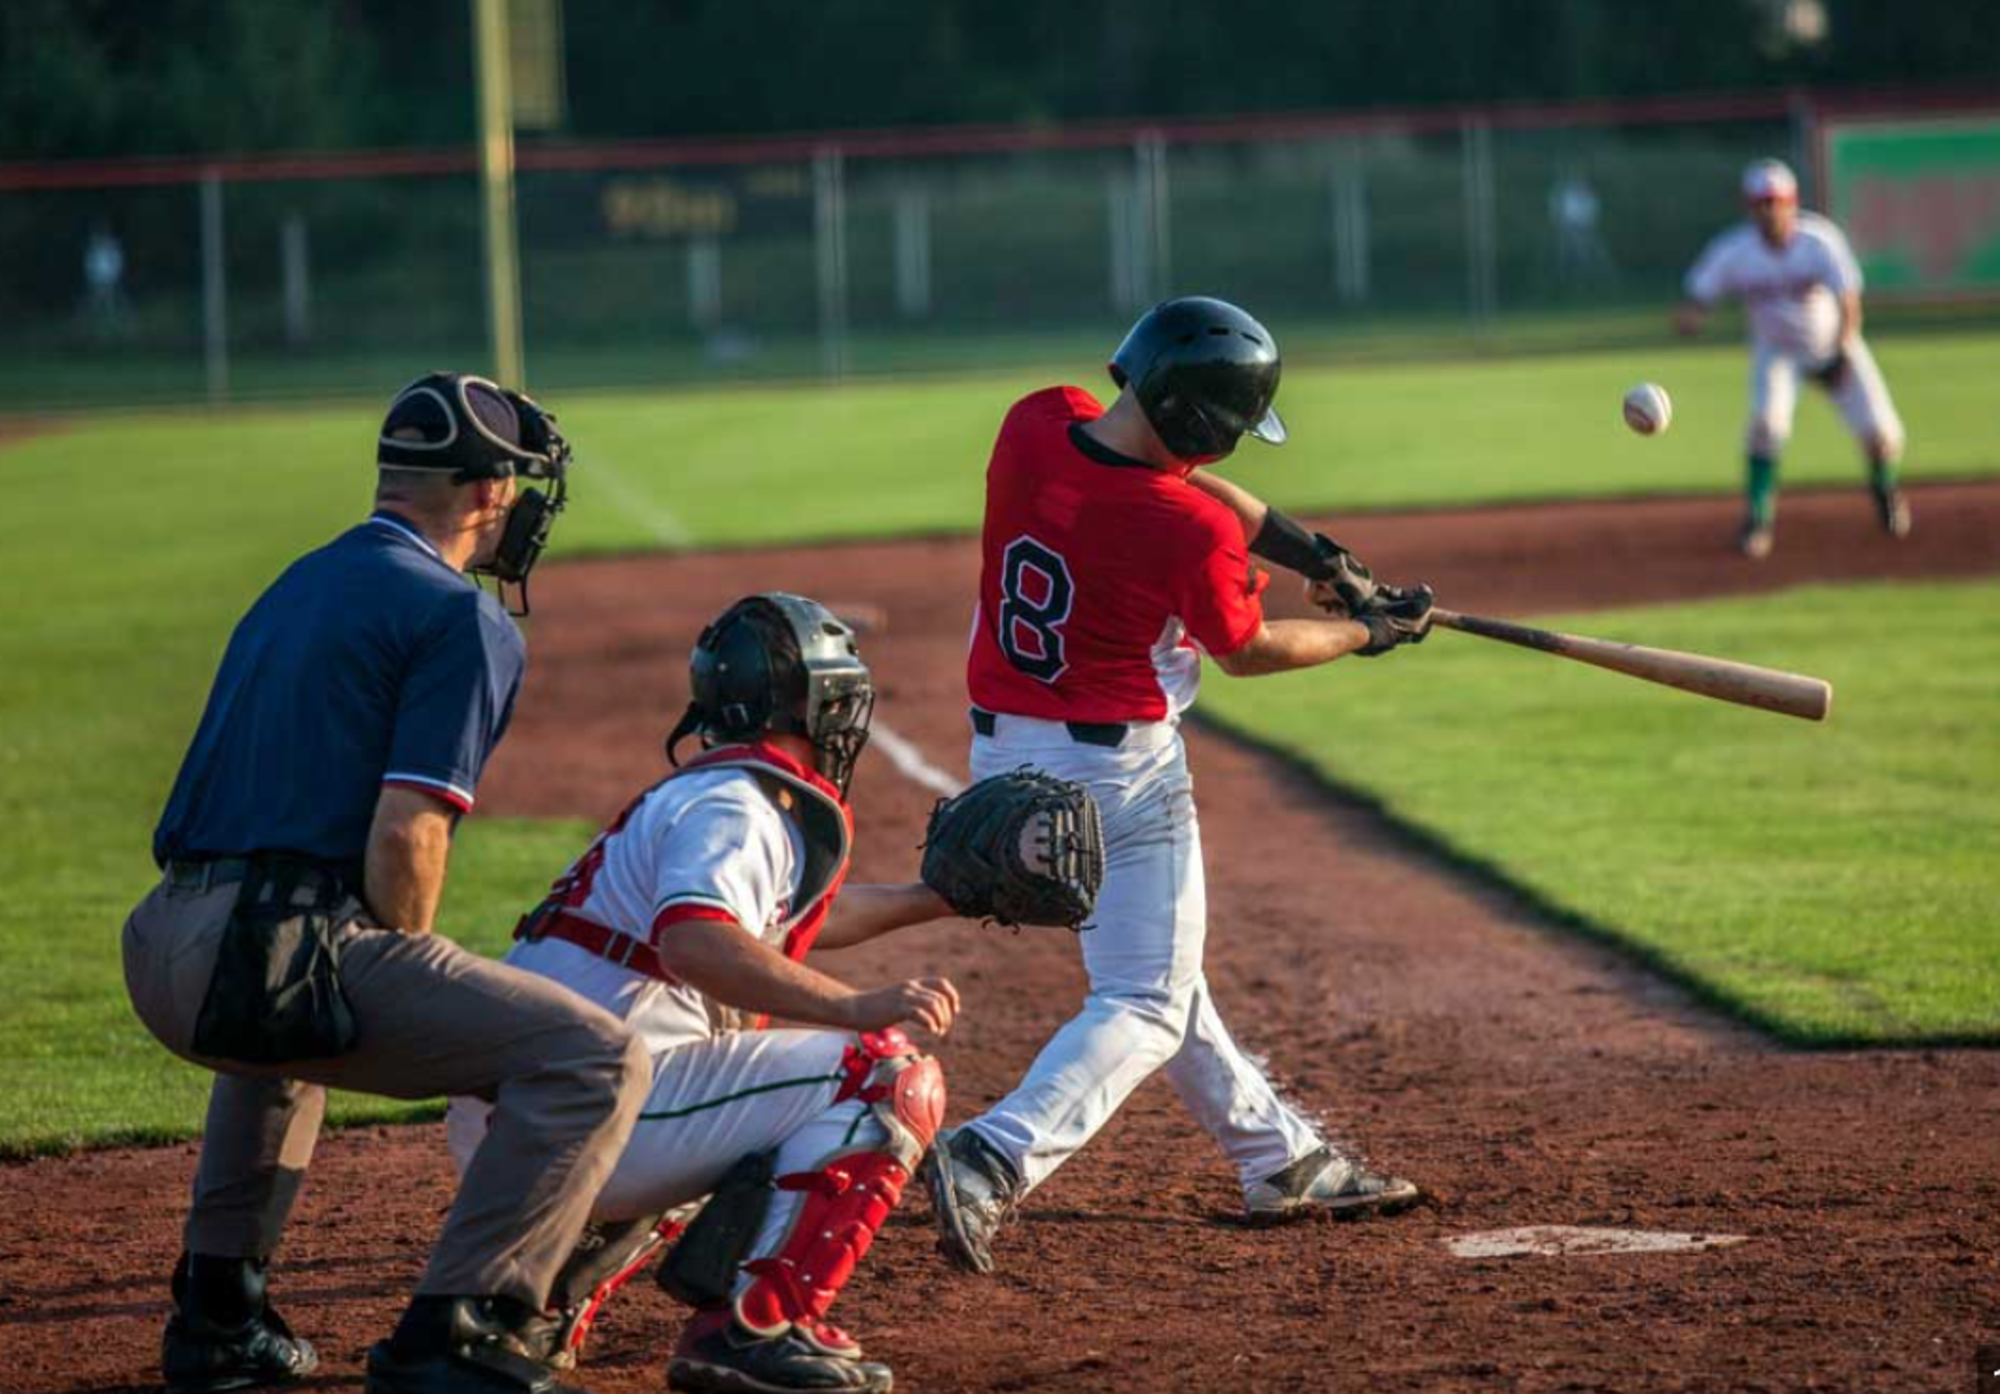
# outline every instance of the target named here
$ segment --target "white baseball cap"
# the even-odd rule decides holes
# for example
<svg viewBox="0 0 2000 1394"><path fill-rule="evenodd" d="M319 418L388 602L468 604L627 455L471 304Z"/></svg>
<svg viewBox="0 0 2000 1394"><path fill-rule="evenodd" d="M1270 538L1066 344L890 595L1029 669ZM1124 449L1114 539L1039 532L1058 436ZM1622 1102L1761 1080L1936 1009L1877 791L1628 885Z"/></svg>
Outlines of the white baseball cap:
<svg viewBox="0 0 2000 1394"><path fill-rule="evenodd" d="M1791 169L1781 161L1774 159L1761 159L1747 166L1743 174L1741 184L1743 197L1748 200L1774 199L1792 201L1797 199L1797 181Z"/></svg>

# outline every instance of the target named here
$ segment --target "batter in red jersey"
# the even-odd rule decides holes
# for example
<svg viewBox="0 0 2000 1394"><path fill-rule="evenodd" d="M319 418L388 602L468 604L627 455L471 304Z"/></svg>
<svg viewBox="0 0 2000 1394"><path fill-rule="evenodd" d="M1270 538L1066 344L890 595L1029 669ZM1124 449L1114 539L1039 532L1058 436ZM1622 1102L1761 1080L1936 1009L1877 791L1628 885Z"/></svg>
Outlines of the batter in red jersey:
<svg viewBox="0 0 2000 1394"><path fill-rule="evenodd" d="M1098 1131L1139 1083L1164 1068L1185 1105L1237 1165L1251 1218L1270 1221L1318 1212L1354 1215L1404 1208L1420 1194L1409 1181L1377 1174L1330 1146L1238 1047L1219 1016L1202 969L1207 911L1199 831L1178 720L1196 694L1203 652L1234 677L1288 671L1421 641L1430 623L1429 589L1377 585L1352 555L1199 467L1229 454L1244 433L1279 444L1286 432L1272 405L1281 366L1274 340L1248 313L1220 300L1187 297L1158 305L1135 325L1110 364L1120 393L1108 410L1079 387L1045 389L1017 403L1002 425L988 468L982 575L968 667L974 779L1026 765L1087 785L1102 814L1108 864L1091 931L1079 936L1091 986L1082 1010L1049 1041L1017 1088L976 1120L941 1132L926 1171L946 1255L964 1269L991 1272L993 1238L1019 1201ZM1302 573L1330 618L1266 620L1253 553Z"/></svg>

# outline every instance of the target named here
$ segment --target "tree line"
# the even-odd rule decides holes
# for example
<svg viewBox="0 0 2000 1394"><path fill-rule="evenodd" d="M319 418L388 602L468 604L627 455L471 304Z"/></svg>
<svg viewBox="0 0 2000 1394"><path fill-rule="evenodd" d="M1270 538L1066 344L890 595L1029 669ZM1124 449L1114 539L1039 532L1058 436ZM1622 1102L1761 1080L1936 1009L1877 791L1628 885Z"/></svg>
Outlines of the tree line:
<svg viewBox="0 0 2000 1394"><path fill-rule="evenodd" d="M2000 4L1969 0L1008 0L562 0L567 106L559 138L635 138L964 123L1028 123L1502 101L1551 101L1669 93L2000 82ZM474 104L467 0L10 0L0 8L0 159L52 159L457 144L471 139Z"/></svg>

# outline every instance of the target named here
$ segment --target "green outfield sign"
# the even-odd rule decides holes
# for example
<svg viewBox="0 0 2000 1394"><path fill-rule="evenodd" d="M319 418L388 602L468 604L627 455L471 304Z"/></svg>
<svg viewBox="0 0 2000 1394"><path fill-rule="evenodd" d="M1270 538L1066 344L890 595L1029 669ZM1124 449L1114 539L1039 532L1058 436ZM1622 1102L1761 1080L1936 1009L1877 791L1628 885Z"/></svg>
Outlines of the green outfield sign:
<svg viewBox="0 0 2000 1394"><path fill-rule="evenodd" d="M2000 114L1970 118L1832 124L1826 132L1825 151L1830 214L1848 235L1871 290L1933 294L2000 292Z"/></svg>

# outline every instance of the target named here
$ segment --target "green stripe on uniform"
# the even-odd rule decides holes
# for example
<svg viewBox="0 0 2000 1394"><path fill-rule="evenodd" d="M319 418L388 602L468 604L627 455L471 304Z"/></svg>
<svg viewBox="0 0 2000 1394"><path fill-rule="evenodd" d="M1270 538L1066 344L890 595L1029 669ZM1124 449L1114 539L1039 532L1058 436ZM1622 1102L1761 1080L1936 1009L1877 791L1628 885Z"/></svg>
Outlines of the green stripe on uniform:
<svg viewBox="0 0 2000 1394"><path fill-rule="evenodd" d="M641 1112L636 1121L660 1121L681 1118L703 1111L716 1108L738 1100L783 1089L836 1082L845 1077L840 1073L778 1081L743 1090L681 1109L656 1112Z"/></svg>

